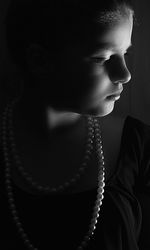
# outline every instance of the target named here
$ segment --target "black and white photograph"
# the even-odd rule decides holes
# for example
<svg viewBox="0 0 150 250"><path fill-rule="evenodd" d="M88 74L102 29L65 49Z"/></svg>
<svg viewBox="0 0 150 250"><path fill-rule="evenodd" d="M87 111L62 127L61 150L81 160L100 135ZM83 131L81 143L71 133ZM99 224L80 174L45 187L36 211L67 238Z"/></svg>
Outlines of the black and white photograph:
<svg viewBox="0 0 150 250"><path fill-rule="evenodd" d="M0 250L7 250L150 250L150 96L150 0L0 0L0 7Z"/></svg>

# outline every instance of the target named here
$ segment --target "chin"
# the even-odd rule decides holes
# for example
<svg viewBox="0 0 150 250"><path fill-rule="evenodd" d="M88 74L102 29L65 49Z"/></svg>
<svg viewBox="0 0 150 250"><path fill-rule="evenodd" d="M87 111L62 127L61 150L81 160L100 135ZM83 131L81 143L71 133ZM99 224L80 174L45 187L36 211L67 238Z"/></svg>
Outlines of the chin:
<svg viewBox="0 0 150 250"><path fill-rule="evenodd" d="M114 105L109 105L105 107L96 106L98 107L90 108L88 109L84 111L84 110L79 114L88 115L99 117L103 117L108 115L113 111L114 107Z"/></svg>

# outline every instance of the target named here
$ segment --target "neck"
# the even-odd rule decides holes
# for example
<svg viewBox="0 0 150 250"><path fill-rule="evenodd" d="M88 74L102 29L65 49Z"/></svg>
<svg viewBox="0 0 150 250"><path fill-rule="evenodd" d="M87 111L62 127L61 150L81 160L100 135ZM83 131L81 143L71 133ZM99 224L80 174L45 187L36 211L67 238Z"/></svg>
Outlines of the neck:
<svg viewBox="0 0 150 250"><path fill-rule="evenodd" d="M26 128L27 132L30 132L31 135L35 135L36 136L37 134L42 137L42 136L46 138L50 137L50 138L54 136L52 135L62 134L62 135L70 132L74 126L78 121L80 119L81 115L72 112L68 112L56 110L48 105L42 101L41 102L41 98L36 97L33 95L29 96L31 95L26 96L24 95L21 99L16 105L14 110L15 118L18 121Z"/></svg>
<svg viewBox="0 0 150 250"><path fill-rule="evenodd" d="M71 125L79 119L80 115L75 113L70 112L66 112L58 111L50 107L48 107L46 111L46 116L48 128L52 130L63 126L67 126L67 128L70 124Z"/></svg>

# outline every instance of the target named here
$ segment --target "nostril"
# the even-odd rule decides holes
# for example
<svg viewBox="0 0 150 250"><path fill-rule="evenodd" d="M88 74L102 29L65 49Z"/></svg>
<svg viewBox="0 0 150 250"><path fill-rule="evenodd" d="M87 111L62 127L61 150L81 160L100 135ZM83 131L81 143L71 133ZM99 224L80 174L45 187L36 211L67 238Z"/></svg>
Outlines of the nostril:
<svg viewBox="0 0 150 250"><path fill-rule="evenodd" d="M128 68L127 70L124 75L125 76L119 77L121 78L123 79L119 79L119 78L118 76L118 80L113 81L113 84L122 84L120 85L127 83L131 80L131 75L129 71L128 72Z"/></svg>

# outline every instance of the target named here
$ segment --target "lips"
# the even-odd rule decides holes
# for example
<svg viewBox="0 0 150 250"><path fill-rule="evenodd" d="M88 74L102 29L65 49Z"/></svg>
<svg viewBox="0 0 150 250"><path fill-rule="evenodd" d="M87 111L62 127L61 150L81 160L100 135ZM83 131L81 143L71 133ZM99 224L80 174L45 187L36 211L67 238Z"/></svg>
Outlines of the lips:
<svg viewBox="0 0 150 250"><path fill-rule="evenodd" d="M112 94L106 97L107 100L112 101L116 101L120 99L120 95L123 90L123 88L119 91L113 92Z"/></svg>
<svg viewBox="0 0 150 250"><path fill-rule="evenodd" d="M108 96L109 97L116 97L120 96L121 92L122 94L123 88L121 91L115 92Z"/></svg>
<svg viewBox="0 0 150 250"><path fill-rule="evenodd" d="M113 98L120 96L119 92L118 94L109 95L108 98L110 98L113 97L111 98L115 97Z"/></svg>

